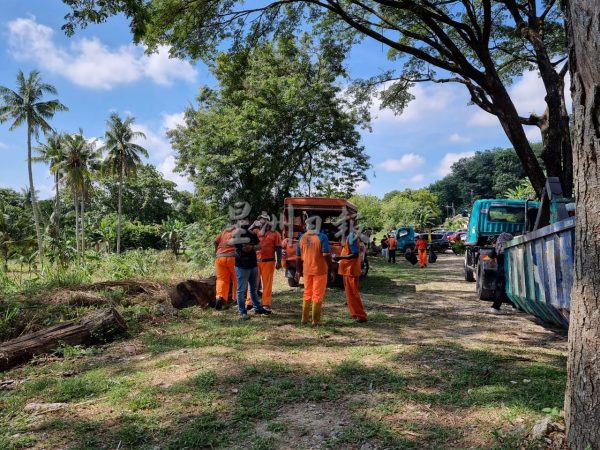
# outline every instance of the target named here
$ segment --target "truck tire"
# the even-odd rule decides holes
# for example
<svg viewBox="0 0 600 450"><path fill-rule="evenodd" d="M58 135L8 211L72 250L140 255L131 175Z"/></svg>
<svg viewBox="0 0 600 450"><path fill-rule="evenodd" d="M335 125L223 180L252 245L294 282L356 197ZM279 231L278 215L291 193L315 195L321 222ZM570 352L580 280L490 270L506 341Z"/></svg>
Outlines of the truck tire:
<svg viewBox="0 0 600 450"><path fill-rule="evenodd" d="M484 274L480 267L478 273L476 286L477 294L479 300L487 301L494 300L495 294L494 290L484 289L483 284Z"/></svg>
<svg viewBox="0 0 600 450"><path fill-rule="evenodd" d="M402 250L404 252L402 253L406 253L409 249L412 253L414 250L414 245L408 244L404 246Z"/></svg>
<svg viewBox="0 0 600 450"><path fill-rule="evenodd" d="M474 276L473 271L467 264L466 258L465 257L464 269L464 273L465 281L470 282L474 282L475 280Z"/></svg>

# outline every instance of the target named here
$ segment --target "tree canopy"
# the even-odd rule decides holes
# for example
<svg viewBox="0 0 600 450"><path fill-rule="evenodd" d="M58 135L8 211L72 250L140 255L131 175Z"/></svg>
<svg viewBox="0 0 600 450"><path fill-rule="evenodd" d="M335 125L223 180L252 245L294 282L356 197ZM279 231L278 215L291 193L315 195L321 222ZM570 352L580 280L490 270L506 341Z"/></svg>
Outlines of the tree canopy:
<svg viewBox="0 0 600 450"><path fill-rule="evenodd" d="M196 106L186 110L186 124L169 133L173 147L177 152L178 169L188 174L194 182L199 196L219 206L245 200L258 209L277 212L285 197L295 195L315 195L326 192L330 195L351 195L359 181L366 179L365 171L370 165L361 143L358 128L368 126L368 111L350 102L337 80L346 76L342 62L344 55L343 48L331 42L315 43L305 34L300 39L282 38L275 42L219 55L212 70L219 84L219 90L201 87Z"/></svg>
<svg viewBox="0 0 600 450"><path fill-rule="evenodd" d="M102 22L112 15L122 13L129 18L134 40L146 44L151 52L159 45L169 45L174 56L211 60L224 41L234 48L293 33L308 27L323 38L351 44L367 36L389 48L388 57L399 62L399 70L386 73L373 73L374 78L361 84L362 90L369 93L384 81L390 82L382 94L383 104L401 112L411 99L409 89L415 82L458 83L466 87L474 104L498 119L539 196L545 183L545 174L527 139L523 125L539 126L545 145L541 157L550 176L559 176L565 195L571 195L573 180L569 121L564 95L564 77L567 72L563 17L557 1L549 0L523 2L518 0L401 0L397 1L369 0L360 1L310 0L261 1L249 3L239 0L62 0L71 7L64 29L69 34L91 22ZM546 111L541 115L520 116L508 90L509 83L526 69L539 71L545 90Z"/></svg>

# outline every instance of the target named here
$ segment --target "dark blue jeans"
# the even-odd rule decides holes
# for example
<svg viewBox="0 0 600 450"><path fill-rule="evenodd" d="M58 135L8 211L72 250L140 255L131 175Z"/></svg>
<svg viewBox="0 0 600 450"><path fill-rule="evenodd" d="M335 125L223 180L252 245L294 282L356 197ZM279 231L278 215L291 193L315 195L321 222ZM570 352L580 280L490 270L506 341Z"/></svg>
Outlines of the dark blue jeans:
<svg viewBox="0 0 600 450"><path fill-rule="evenodd" d="M237 281L237 300L239 311L242 315L247 313L245 302L248 285L250 286L250 295L255 311L259 311L263 308L258 296L257 290L258 282L258 267L247 269L241 268L236 266L235 269Z"/></svg>

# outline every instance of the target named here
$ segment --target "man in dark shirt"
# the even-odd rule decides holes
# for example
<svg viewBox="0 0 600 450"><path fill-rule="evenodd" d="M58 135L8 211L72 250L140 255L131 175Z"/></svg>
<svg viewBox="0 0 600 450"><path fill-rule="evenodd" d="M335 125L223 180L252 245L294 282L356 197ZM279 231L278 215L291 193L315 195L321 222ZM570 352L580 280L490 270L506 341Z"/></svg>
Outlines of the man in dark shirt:
<svg viewBox="0 0 600 450"><path fill-rule="evenodd" d="M260 249L259 237L249 229L249 224L247 220L240 220L233 239L236 251L235 254L235 267L237 283L237 301L241 320L246 320L249 318L245 303L246 291L249 285L250 296L254 307L255 314L267 315L272 312L263 307L258 297L257 289L258 279L258 268L256 251Z"/></svg>

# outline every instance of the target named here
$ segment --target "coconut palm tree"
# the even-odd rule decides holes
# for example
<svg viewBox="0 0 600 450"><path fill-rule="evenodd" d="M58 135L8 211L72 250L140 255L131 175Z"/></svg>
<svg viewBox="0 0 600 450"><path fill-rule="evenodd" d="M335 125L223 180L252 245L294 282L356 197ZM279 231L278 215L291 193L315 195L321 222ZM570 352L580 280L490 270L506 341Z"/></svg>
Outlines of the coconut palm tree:
<svg viewBox="0 0 600 450"><path fill-rule="evenodd" d="M83 255L85 251L85 201L89 193L91 185L93 172L99 168L100 152L95 148L95 144L84 137L82 130L78 133L64 136L65 157L59 165L57 169L64 174L62 180L71 190L73 197L75 212L75 223L76 247L80 255Z"/></svg>
<svg viewBox="0 0 600 450"><path fill-rule="evenodd" d="M122 120L117 113L112 113L107 123L107 130L105 134L105 144L101 150L107 152L104 162L107 171L118 178L118 204L117 235L117 254L120 254L121 229L122 211L122 200L123 180L125 176L131 175L135 174L137 168L141 163L141 155L147 158L148 154L147 150L141 146L131 141L137 138L146 138L142 132L133 131L132 126L135 120L132 116Z"/></svg>
<svg viewBox="0 0 600 450"><path fill-rule="evenodd" d="M27 129L27 157L29 184L33 214L35 225L39 256L43 260L43 239L40 224L40 216L35 191L32 169L32 147L31 143L32 137L38 138L40 131L47 133L53 129L48 122L58 111L65 111L69 109L56 99L43 101L44 94L58 95L55 87L47 83L43 83L39 72L35 70L30 72L27 78L20 69L17 75L17 89L16 91L0 85L0 123L12 120L13 122L10 128L11 132L25 123Z"/></svg>
<svg viewBox="0 0 600 450"><path fill-rule="evenodd" d="M48 163L50 167L50 172L54 175L55 202L53 218L54 230L57 239L60 235L60 181L62 177L62 173L60 169L62 163L65 158L65 149L63 144L64 136L59 133L53 133L48 136L46 144L41 144L35 149L38 155L33 160Z"/></svg>

